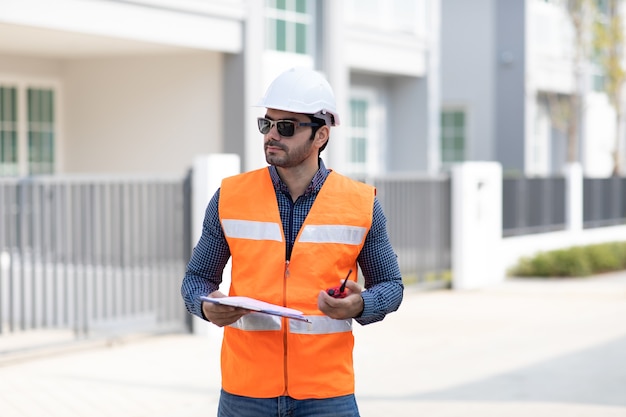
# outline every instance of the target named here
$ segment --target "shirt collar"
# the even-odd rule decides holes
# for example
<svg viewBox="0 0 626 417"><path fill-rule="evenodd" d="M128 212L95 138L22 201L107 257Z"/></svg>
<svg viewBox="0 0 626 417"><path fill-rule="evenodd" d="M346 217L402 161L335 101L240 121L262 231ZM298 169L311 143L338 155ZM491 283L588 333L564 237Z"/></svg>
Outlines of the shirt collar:
<svg viewBox="0 0 626 417"><path fill-rule="evenodd" d="M313 177L311 182L307 188L304 193L305 196L318 193L330 172L325 166L323 161L320 157L318 160L319 168ZM288 194L289 192L288 188L284 182L280 178L277 171L275 166L272 165L267 168L269 168L270 176L272 180L275 190Z"/></svg>

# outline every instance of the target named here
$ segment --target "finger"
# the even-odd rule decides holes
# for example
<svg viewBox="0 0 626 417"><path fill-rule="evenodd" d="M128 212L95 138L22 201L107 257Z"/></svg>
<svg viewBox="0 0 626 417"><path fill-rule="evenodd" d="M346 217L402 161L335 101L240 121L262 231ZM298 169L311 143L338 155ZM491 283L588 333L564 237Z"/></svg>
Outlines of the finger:
<svg viewBox="0 0 626 417"><path fill-rule="evenodd" d="M249 313L249 311L244 309L235 309L235 311L227 312L218 312L206 314L205 315L210 322L221 327L231 324L235 322L245 315Z"/></svg>
<svg viewBox="0 0 626 417"><path fill-rule="evenodd" d="M336 319L337 314L345 309L346 305L345 298L342 299L329 296L325 291L320 291L318 298L318 309L325 314L330 316Z"/></svg>
<svg viewBox="0 0 626 417"><path fill-rule="evenodd" d="M324 291L320 291L318 295L318 309L322 312L326 314L332 309L332 307L329 303L334 301L335 300Z"/></svg>
<svg viewBox="0 0 626 417"><path fill-rule="evenodd" d="M353 281L347 281L346 286L346 288L350 290L353 293L361 293L362 291L362 287L357 283Z"/></svg>
<svg viewBox="0 0 626 417"><path fill-rule="evenodd" d="M216 290L208 295L207 297L212 298L223 298L227 296L221 292L222 291Z"/></svg>

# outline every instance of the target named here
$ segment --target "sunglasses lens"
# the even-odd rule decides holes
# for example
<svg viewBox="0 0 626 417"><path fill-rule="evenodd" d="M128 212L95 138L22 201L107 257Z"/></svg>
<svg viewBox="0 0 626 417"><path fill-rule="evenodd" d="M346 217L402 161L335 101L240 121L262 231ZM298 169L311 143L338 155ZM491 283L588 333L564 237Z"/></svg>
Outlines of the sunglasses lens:
<svg viewBox="0 0 626 417"><path fill-rule="evenodd" d="M258 118L258 128L261 134L266 134L270 131L271 127L271 121L267 119L263 118Z"/></svg>
<svg viewBox="0 0 626 417"><path fill-rule="evenodd" d="M257 119L259 132L263 134L268 134L275 123L278 132L281 136L288 137L292 137L295 133L296 123L292 121L284 120L274 122L268 119L261 117Z"/></svg>
<svg viewBox="0 0 626 417"><path fill-rule="evenodd" d="M294 135L295 131L295 123L291 121L281 121L277 122L277 127L278 133L282 136L289 137Z"/></svg>

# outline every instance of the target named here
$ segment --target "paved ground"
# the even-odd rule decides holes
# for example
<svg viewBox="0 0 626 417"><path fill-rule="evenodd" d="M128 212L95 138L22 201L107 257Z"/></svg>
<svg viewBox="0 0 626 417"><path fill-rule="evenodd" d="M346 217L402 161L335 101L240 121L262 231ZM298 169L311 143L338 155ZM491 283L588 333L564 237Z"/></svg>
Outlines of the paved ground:
<svg viewBox="0 0 626 417"><path fill-rule="evenodd" d="M409 290L399 311L378 324L356 328L355 364L357 375L357 396L362 416L497 417L508 416L626 417L626 273L579 280L510 280L501 285L482 290L457 292L445 291L418 292ZM212 331L209 336L175 335L128 340L105 347L97 347L14 362L6 361L0 365L0 417L109 417L143 417L215 416L219 386L219 332Z"/></svg>

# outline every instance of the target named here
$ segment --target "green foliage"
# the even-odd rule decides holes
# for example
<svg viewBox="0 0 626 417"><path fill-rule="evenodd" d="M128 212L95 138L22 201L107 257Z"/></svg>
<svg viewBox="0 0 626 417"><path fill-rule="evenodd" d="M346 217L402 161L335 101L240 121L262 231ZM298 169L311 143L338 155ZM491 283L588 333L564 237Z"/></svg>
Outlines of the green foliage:
<svg viewBox="0 0 626 417"><path fill-rule="evenodd" d="M540 252L534 256L522 258L515 267L511 269L510 274L517 276L548 277L573 277L588 276L594 274L626 269L626 242L612 242L608 243L585 246L576 246L552 251Z"/></svg>

